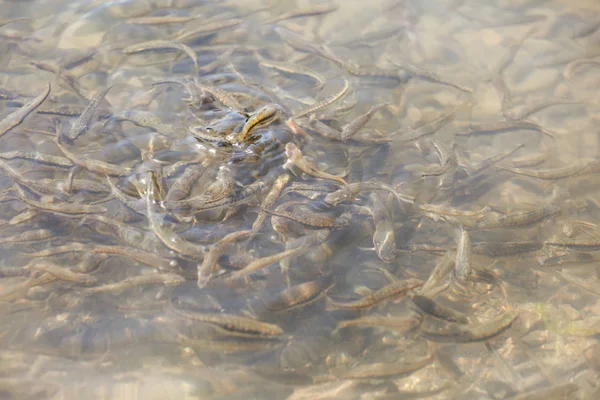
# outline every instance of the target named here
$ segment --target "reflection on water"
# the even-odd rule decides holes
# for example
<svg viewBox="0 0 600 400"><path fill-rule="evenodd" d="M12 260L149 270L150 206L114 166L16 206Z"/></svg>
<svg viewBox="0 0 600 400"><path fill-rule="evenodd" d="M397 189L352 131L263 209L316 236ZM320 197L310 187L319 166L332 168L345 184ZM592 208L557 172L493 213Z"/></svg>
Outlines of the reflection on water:
<svg viewBox="0 0 600 400"><path fill-rule="evenodd" d="M57 0L0 1L1 212L0 323L2 398L397 399L594 399L599 396L600 344L600 295L597 181L600 163L596 129L600 9L594 2L530 1L373 1L369 2L142 0L68 2Z"/></svg>

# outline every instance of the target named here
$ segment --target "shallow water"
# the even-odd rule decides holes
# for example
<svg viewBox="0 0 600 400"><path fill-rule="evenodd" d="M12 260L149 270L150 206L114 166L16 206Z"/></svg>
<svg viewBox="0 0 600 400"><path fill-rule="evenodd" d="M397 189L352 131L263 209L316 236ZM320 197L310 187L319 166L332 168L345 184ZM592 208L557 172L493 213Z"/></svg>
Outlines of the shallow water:
<svg viewBox="0 0 600 400"><path fill-rule="evenodd" d="M0 281L1 398L410 399L593 399L598 396L600 296L597 180L600 163L596 129L600 10L596 2L530 1L362 1L77 1L0 1L0 136L1 146ZM448 267L434 283L431 279L443 265Z"/></svg>

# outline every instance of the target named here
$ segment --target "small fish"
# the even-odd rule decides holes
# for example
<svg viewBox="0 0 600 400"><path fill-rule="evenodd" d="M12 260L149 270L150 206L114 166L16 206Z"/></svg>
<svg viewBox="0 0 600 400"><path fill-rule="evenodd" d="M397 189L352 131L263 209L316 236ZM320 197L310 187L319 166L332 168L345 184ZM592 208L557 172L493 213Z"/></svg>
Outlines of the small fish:
<svg viewBox="0 0 600 400"><path fill-rule="evenodd" d="M475 124L471 124L454 134L458 136L465 136L481 134L490 134L514 130L533 130L544 134L553 139L557 136L555 133L550 131L538 124L526 121L502 121L498 122Z"/></svg>
<svg viewBox="0 0 600 400"><path fill-rule="evenodd" d="M107 212L107 208L96 205L81 204L69 203L53 203L37 201L22 195L21 200L31 206L42 210L55 212L56 213L72 215L83 214L101 214Z"/></svg>
<svg viewBox="0 0 600 400"><path fill-rule="evenodd" d="M285 238L288 232L290 231L288 222L293 221L292 219L278 216L276 215L271 215L271 225L274 231L278 233L282 237L283 241L286 241ZM289 201L279 205L275 210L275 212L285 212L291 207L298 205L305 204L301 201ZM269 214L265 212L265 214Z"/></svg>
<svg viewBox="0 0 600 400"><path fill-rule="evenodd" d="M497 154L481 161L475 164L464 166L469 176L474 176L482 172L491 166L503 160L513 154L520 149L524 147L523 143L512 149L502 153Z"/></svg>
<svg viewBox="0 0 600 400"><path fill-rule="evenodd" d="M185 53L192 61L194 65L194 69L196 74L195 76L199 76L199 69L197 61L197 54L193 49L186 45L182 43L178 43L177 41L161 40L153 40L141 43L140 43L126 47L123 51L124 54L134 54L139 52L156 50L167 49L173 49L181 51Z"/></svg>
<svg viewBox="0 0 600 400"><path fill-rule="evenodd" d="M309 175L322 179L328 180L332 180L340 183L345 186L347 186L346 181L342 178L338 176L332 175L318 170L311 164L305 159L300 150L294 143L290 142L286 144L285 149L288 160L285 164L283 168L289 168L293 165L297 166L301 170Z"/></svg>
<svg viewBox="0 0 600 400"><path fill-rule="evenodd" d="M251 115L243 126L240 132L232 135L231 141L234 143L243 143L250 135L255 128L268 125L277 120L283 111L281 107L275 104L267 104L257 111L255 114Z"/></svg>
<svg viewBox="0 0 600 400"><path fill-rule="evenodd" d="M27 231L11 236L0 237L0 244L18 243L33 242L49 239L56 237L55 233L48 229L36 229Z"/></svg>
<svg viewBox="0 0 600 400"><path fill-rule="evenodd" d="M600 241L585 241L567 240L563 239L553 238L554 239L547 240L544 244L552 246L567 248L575 250L582 250L586 251L595 250L600 250Z"/></svg>
<svg viewBox="0 0 600 400"><path fill-rule="evenodd" d="M245 109L241 105L233 96L232 94L224 90L214 86L206 85L202 84L197 80L193 81L198 87L199 89L204 91L210 94L221 103L229 109L245 116L247 116Z"/></svg>
<svg viewBox="0 0 600 400"><path fill-rule="evenodd" d="M470 236L468 231L461 227L460 234L460 238L457 247L456 255L455 268L456 275L460 281L467 281L471 275L472 271L471 261L472 255L472 245Z"/></svg>
<svg viewBox="0 0 600 400"><path fill-rule="evenodd" d="M206 170L202 165L194 164L187 167L185 171L173 182L168 191L165 198L165 202L182 200L188 197L193 187L204 174Z"/></svg>
<svg viewBox="0 0 600 400"><path fill-rule="evenodd" d="M42 105L37 109L37 113L42 114L49 114L63 116L71 116L69 117L80 116L84 112L86 108L85 106L69 104L52 104L48 105ZM108 111L104 111L102 115L108 115Z"/></svg>
<svg viewBox="0 0 600 400"><path fill-rule="evenodd" d="M37 96L17 110L10 114L0 121L0 136L1 136L18 126L31 114L45 101L49 94L51 89L49 82L45 90Z"/></svg>
<svg viewBox="0 0 600 400"><path fill-rule="evenodd" d="M419 293L427 294L431 290L440 285L443 281L447 279L451 272L455 264L455 259L451 252L446 252L442 259L436 266L433 270L430 276L421 289Z"/></svg>
<svg viewBox="0 0 600 400"><path fill-rule="evenodd" d="M160 240L152 233L120 222L104 216L95 214L85 215L85 221L97 222L110 229L104 230L97 226L92 227L101 234L111 235L122 241L125 244L150 252L155 252L162 247Z"/></svg>
<svg viewBox="0 0 600 400"><path fill-rule="evenodd" d="M380 193L374 191L370 196L372 203L371 211L375 227L373 237L373 241L376 253L381 260L387 263L393 262L396 257L396 241L394 227L393 205L390 201L389 193L384 196Z"/></svg>
<svg viewBox="0 0 600 400"><path fill-rule="evenodd" d="M287 12L280 15L264 22L267 24L271 24L285 20L297 18L310 16L323 15L334 11L338 9L338 6L331 4L319 4L321 5L316 5L306 8L302 8Z"/></svg>
<svg viewBox="0 0 600 400"><path fill-rule="evenodd" d="M108 91L114 86L110 85L95 96L90 103L84 110L76 121L72 125L69 131L67 136L70 141L73 141L80 137L82 134L86 132L92 119L96 109L99 105L104 99L108 92Z"/></svg>
<svg viewBox="0 0 600 400"><path fill-rule="evenodd" d="M439 215L449 216L468 217L480 217L490 211L490 207L486 206L474 211L464 210L459 209L444 205L434 204L423 204L418 206L422 211Z"/></svg>
<svg viewBox="0 0 600 400"><path fill-rule="evenodd" d="M8 222L9 225L18 225L24 223L33 219L39 216L40 214L39 210L35 209L30 209L19 214L10 219ZM2 226L5 222L5 220L2 224Z"/></svg>
<svg viewBox="0 0 600 400"><path fill-rule="evenodd" d="M481 221L476 227L476 229L512 228L517 228L530 226L556 216L561 211L560 207L551 205L546 205L530 211L512 213L503 215L488 221Z"/></svg>
<svg viewBox="0 0 600 400"><path fill-rule="evenodd" d="M564 383L562 384L554 384L549 387L541 389L537 389L516 395L509 398L506 400L565 400L578 398L577 393L580 390L576 383ZM592 396L587 399L592 399Z"/></svg>
<svg viewBox="0 0 600 400"><path fill-rule="evenodd" d="M59 189L55 186L45 184L39 180L28 180L20 173L11 167L7 162L0 160L0 169L18 185L22 188L24 187L30 191L45 195L50 195L62 201L69 201L69 196L64 191Z"/></svg>
<svg viewBox="0 0 600 400"><path fill-rule="evenodd" d="M458 164L456 157L453 151L444 144L440 142L436 141L432 143L438 154L440 162L440 167L435 169L436 170L426 172L422 174L423 177L430 176L439 176L444 174L452 168L457 166Z"/></svg>
<svg viewBox="0 0 600 400"><path fill-rule="evenodd" d="M70 194L72 191L72 183L74 179L75 172L79 171L79 166L74 166L69 172L68 176L65 180L64 185L62 185L62 191L68 193L66 194Z"/></svg>
<svg viewBox="0 0 600 400"><path fill-rule="evenodd" d="M472 252L475 254L484 254L492 258L504 256L508 256L520 254L535 251L540 249L543 247L543 243L535 241L527 241L525 242L483 242L473 243Z"/></svg>
<svg viewBox="0 0 600 400"><path fill-rule="evenodd" d="M97 173L102 175L117 176L127 175L131 170L130 168L108 163L102 161L89 158L84 155L79 155L73 152L66 147L64 145L61 138L62 135L58 134L56 140L56 144L66 158L67 158L74 164L86 169L91 172Z"/></svg>
<svg viewBox="0 0 600 400"><path fill-rule="evenodd" d="M235 280L236 279L250 274L289 257L292 257L300 254L307 249L301 248L294 248L287 250L283 251L270 256L259 258L253 261L240 270L236 271L231 275L229 279Z"/></svg>
<svg viewBox="0 0 600 400"><path fill-rule="evenodd" d="M591 164L591 160L584 159L574 162L573 164L557 168L533 170L500 166L498 168L517 174L545 180L553 180L562 179L582 174L591 171L586 171Z"/></svg>
<svg viewBox="0 0 600 400"><path fill-rule="evenodd" d="M288 219L307 226L318 228L327 228L331 229L344 227L348 225L348 221L341 218L337 219L329 216L321 215L307 211L295 210L291 212L287 211L277 211L261 208L262 212L282 218Z"/></svg>
<svg viewBox="0 0 600 400"><path fill-rule="evenodd" d="M188 22L199 19L204 18L204 15L187 16L169 15L165 15L163 16L135 17L126 19L125 21L127 24L146 25L159 25L179 23L183 23Z"/></svg>
<svg viewBox="0 0 600 400"><path fill-rule="evenodd" d="M86 192L96 194L106 194L110 193L110 187L100 182L94 181L90 179L73 179L69 182L70 184L70 192ZM67 184L63 180L59 179L51 179L46 178L38 180L39 183L44 185L53 186L60 190L66 191Z"/></svg>
<svg viewBox="0 0 600 400"><path fill-rule="evenodd" d="M397 27L396 25L383 27L379 26L372 30L365 31L355 36L354 35L349 37L344 33L341 39L337 39L330 42L330 45L342 46L367 45L380 42L384 40L387 40L392 37L397 37L405 28L399 25Z"/></svg>
<svg viewBox="0 0 600 400"><path fill-rule="evenodd" d="M219 133L216 133L210 128L202 126L189 126L188 130L195 138L201 142L205 142L213 144L219 146L229 146L233 144L233 139L229 136L225 136Z"/></svg>
<svg viewBox="0 0 600 400"><path fill-rule="evenodd" d="M344 127L341 132L341 140L344 142L356 134L364 125L368 123L375 113L388 106L387 102L386 104L381 104L371 107L369 111L357 117L345 126Z"/></svg>
<svg viewBox="0 0 600 400"><path fill-rule="evenodd" d="M330 301L327 308L352 309L356 309L354 310L369 308L374 306L390 298L395 298L406 295L407 292L415 288L422 286L423 282L417 279L411 279L405 280L400 280L392 283L375 292L372 293L358 300L349 302L342 302Z"/></svg>
<svg viewBox="0 0 600 400"><path fill-rule="evenodd" d="M229 314L220 313L218 314L202 313L185 311L170 307L174 312L182 318L215 325L232 332L248 335L248 337L277 337L282 336L284 332L279 326L272 324L259 321L250 318Z"/></svg>
<svg viewBox="0 0 600 400"><path fill-rule="evenodd" d="M327 290L323 287L322 282L316 281L312 281L296 285L275 294L266 297L261 300L264 307L268 310L274 312L288 311L299 307L303 307L312 303L323 297Z"/></svg>
<svg viewBox="0 0 600 400"><path fill-rule="evenodd" d="M75 272L67 268L48 262L38 262L30 265L29 269L45 272L61 280L84 284L95 284L99 281L95 277L84 273Z"/></svg>
<svg viewBox="0 0 600 400"><path fill-rule="evenodd" d="M281 195L282 191L289 182L291 178L289 174L285 173L276 178L276 179L268 194L265 197L262 204L262 208L268 209L272 207ZM257 216L252 226L252 232L258 232L262 226L268 214L264 211L260 211Z"/></svg>
<svg viewBox="0 0 600 400"><path fill-rule="evenodd" d="M433 398L443 392L447 391L453 387L452 383L448 382L435 389L414 391L410 390L399 390L396 392L391 392L377 397L378 400L385 400L408 399L428 399Z"/></svg>
<svg viewBox="0 0 600 400"><path fill-rule="evenodd" d="M194 211L196 212L221 209L225 207L231 207L247 203L254 199L258 194L262 193L265 189L270 187L275 179L274 176L267 176L252 183L244 187L240 190L220 200L202 204L202 205L194 204Z"/></svg>
<svg viewBox="0 0 600 400"><path fill-rule="evenodd" d="M541 265L560 265L572 263L579 264L586 264L599 262L600 258L588 252L574 251L559 255L540 258L538 260ZM598 243L598 248L600 248L600 243Z"/></svg>
<svg viewBox="0 0 600 400"><path fill-rule="evenodd" d="M276 262L281 261L290 257L294 257L299 256L311 250L315 246L322 244L326 241L330 234L330 230L326 229L322 229L294 240L286 245L286 250L282 252L269 256L256 259L247 265L243 269L236 271L231 275L231 279L233 279L246 276L258 270L266 267Z"/></svg>
<svg viewBox="0 0 600 400"><path fill-rule="evenodd" d="M241 230L239 231L233 232L227 235L212 245L208 250L204 256L202 264L198 266L197 275L197 281L198 287L203 288L212 277L218 260L225 246L235 241L248 236L253 232L249 230Z"/></svg>
<svg viewBox="0 0 600 400"><path fill-rule="evenodd" d="M406 203L413 204L415 200L413 197L402 194L397 191L391 186L380 182L370 181L359 182L351 183L346 186L328 194L323 201L329 207L335 206L342 202L352 201L361 191L387 191L396 197L399 203Z"/></svg>
<svg viewBox="0 0 600 400"><path fill-rule="evenodd" d="M301 110L290 119L294 120L306 115L313 113L321 109L329 106L344 97L348 92L350 88L350 82L344 78L344 83L341 89L337 92L332 95Z"/></svg>
<svg viewBox="0 0 600 400"><path fill-rule="evenodd" d="M198 85L196 79L171 77L173 78L162 79L164 80L155 81L151 84L154 86L165 84L174 83L182 86L188 93L189 97L186 101L192 105L201 105L204 97L204 93Z"/></svg>
<svg viewBox="0 0 600 400"><path fill-rule="evenodd" d="M200 258L205 254L205 247L186 241L178 234L171 230L168 230L164 225L163 216L159 211L157 202L155 196L154 174L151 170L149 173L150 177L147 179L146 196L146 214L152 230L156 236L166 247L178 253L195 259Z"/></svg>
<svg viewBox="0 0 600 400"><path fill-rule="evenodd" d="M311 197L319 197L317 196L311 196L311 194L317 194L322 195L323 193L327 193L331 192L336 189L337 189L337 185L324 183L322 184L307 184L299 182L294 182L289 186L282 192L282 196L293 193L299 194L310 199L314 199Z"/></svg>
<svg viewBox="0 0 600 400"><path fill-rule="evenodd" d="M82 252L88 250L90 247L82 243L77 242L73 242L66 245L54 247L30 253L25 253L31 257L49 257L49 256L61 254L73 252Z"/></svg>
<svg viewBox="0 0 600 400"><path fill-rule="evenodd" d="M426 366L432 362L434 358L432 354L423 357L414 359L402 359L392 363L381 363L363 364L356 366L342 374L342 379L378 379L387 378L410 373Z"/></svg>
<svg viewBox="0 0 600 400"><path fill-rule="evenodd" d="M165 124L155 113L147 111L135 110L124 110L114 115L117 120L125 120L133 123L139 126L151 128L158 132L166 135L173 134L174 129L172 125Z"/></svg>
<svg viewBox="0 0 600 400"><path fill-rule="evenodd" d="M301 35L285 27L280 25L276 25L273 29L279 36L285 42L292 47L300 51L317 54L322 50L318 48L320 45L313 43L306 39Z"/></svg>
<svg viewBox="0 0 600 400"><path fill-rule="evenodd" d="M422 321L422 317L413 312L413 314L409 316L393 317L395 316L369 315L350 320L340 321L337 326L337 329L341 329L353 326L382 327L387 328L399 332L411 330L419 325Z"/></svg>
<svg viewBox="0 0 600 400"><path fill-rule="evenodd" d="M462 106L461 104L451 112L441 116L431 121L407 131L403 130L389 133L388 136L403 142L410 142L435 133L446 125L452 122L456 117L457 113Z"/></svg>
<svg viewBox="0 0 600 400"><path fill-rule="evenodd" d="M435 342L442 342L463 343L483 341L490 339L506 331L514 322L519 317L519 312L515 311L509 311L499 315L486 323L474 325L448 324L447 328L443 330L430 330L429 327L421 326L421 335L426 339Z"/></svg>
<svg viewBox="0 0 600 400"><path fill-rule="evenodd" d="M13 23L18 22L31 20L31 18L21 17L17 17L19 18L1 19L0 22L0 27Z"/></svg>
<svg viewBox="0 0 600 400"><path fill-rule="evenodd" d="M259 52L255 52L261 66L268 68L275 69L281 71L285 73L299 75L307 76L314 80L317 84L317 88L320 89L323 87L326 81L324 77L316 72L308 68L306 68L300 65L291 63L274 61L275 60L268 60L262 57Z"/></svg>
<svg viewBox="0 0 600 400"><path fill-rule="evenodd" d="M417 294L413 294L410 298L422 311L439 318L454 322L462 323L464 324L468 323L468 319L466 315L450 308L442 305L430 298L426 296Z"/></svg>
<svg viewBox="0 0 600 400"><path fill-rule="evenodd" d="M341 141L341 131L322 122L317 118L312 118L312 116L308 118L307 123L310 128L310 132L313 132L327 139Z"/></svg>
<svg viewBox="0 0 600 400"><path fill-rule="evenodd" d="M396 84L406 82L410 77L407 73L393 69L384 69L372 66L368 67L363 67L350 62L346 62L342 65L338 64L339 65L352 75L363 78L372 79L376 81L384 80L388 81L392 81L392 84Z"/></svg>
<svg viewBox="0 0 600 400"><path fill-rule="evenodd" d="M10 267L2 266L4 267L0 267L0 278L5 278L20 277L25 276L30 274L30 272L29 268L25 267Z"/></svg>
<svg viewBox="0 0 600 400"><path fill-rule="evenodd" d="M193 211L201 209L204 206L212 204L224 199L228 196L231 195L235 186L235 181L231 169L225 166L219 167L219 170L215 179L201 195L185 199L174 201L163 201L162 206L168 211L174 211L181 212L189 210Z"/></svg>
<svg viewBox="0 0 600 400"><path fill-rule="evenodd" d="M453 87L463 92L469 93L473 93L473 90L451 82L449 80L445 79L434 73L426 70L422 68L412 65L406 62L401 62L390 60L396 66L419 78L444 85Z"/></svg>
<svg viewBox="0 0 600 400"><path fill-rule="evenodd" d="M150 273L148 274L140 275L128 278L116 283L108 284L86 289L81 293L85 296L97 293L104 293L117 292L142 286L153 285L167 285L165 286L179 285L185 282L185 279L179 275L171 273L165 273L161 274L155 273Z"/></svg>
<svg viewBox="0 0 600 400"><path fill-rule="evenodd" d="M198 28L184 29L176 33L171 39L172 41L187 42L192 42L204 36L207 36L218 31L236 26L242 23L242 19L232 18L223 20L199 24Z"/></svg>
<svg viewBox="0 0 600 400"><path fill-rule="evenodd" d="M82 87L76 78L75 78L70 74L65 73L59 74L61 72L59 67L55 65L37 61L31 61L30 64L42 70L50 72L55 74L58 80L60 78L60 84L66 87L71 90L79 97L84 100L90 100L85 96L83 94Z"/></svg>
<svg viewBox="0 0 600 400"><path fill-rule="evenodd" d="M7 289L0 292L0 300L6 302L18 299L24 298L29 290L34 287L39 286L46 285L57 280L54 276L45 273L38 277L34 275L27 280L11 286Z"/></svg>
<svg viewBox="0 0 600 400"><path fill-rule="evenodd" d="M576 101L570 100L564 99L566 100L550 100L544 101L540 103L524 106L519 109L519 113L513 110L503 110L503 115L507 118L516 121L521 120L530 116L547 108L564 105L580 105L583 103Z"/></svg>
<svg viewBox="0 0 600 400"><path fill-rule="evenodd" d="M141 215L145 215L146 211L146 205L144 199L139 198L130 196L127 194L116 185L107 177L107 182L111 190L111 193L113 197L121 202L130 209Z"/></svg>
<svg viewBox="0 0 600 400"><path fill-rule="evenodd" d="M131 247L121 246L97 246L91 252L91 254L106 254L123 256L146 265L163 270L174 270L177 266L177 262L173 260L165 259L159 256L155 253L152 253Z"/></svg>
<svg viewBox="0 0 600 400"><path fill-rule="evenodd" d="M512 166L518 168L525 168L537 166L544 163L548 157L548 153L544 152L539 154L526 156L516 159L512 159L511 164Z"/></svg>
<svg viewBox="0 0 600 400"><path fill-rule="evenodd" d="M73 162L68 158L35 152L32 152L16 150L17 151L13 151L0 153L0 159L10 160L13 159L21 159L34 162L41 164L51 165L52 166L62 168L70 168L73 166Z"/></svg>

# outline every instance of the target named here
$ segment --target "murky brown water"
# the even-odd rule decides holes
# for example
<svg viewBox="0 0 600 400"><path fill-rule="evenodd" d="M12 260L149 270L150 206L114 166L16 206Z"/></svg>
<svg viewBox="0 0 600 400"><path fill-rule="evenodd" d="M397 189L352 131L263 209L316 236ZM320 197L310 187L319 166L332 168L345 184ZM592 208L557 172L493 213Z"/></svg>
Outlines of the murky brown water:
<svg viewBox="0 0 600 400"><path fill-rule="evenodd" d="M600 169L597 129L600 5L592 1L387 1L355 2L147 0L103 1L0 1L0 182L2 193L0 220L0 398L243 399L596 399L600 394L600 302L598 173Z"/></svg>

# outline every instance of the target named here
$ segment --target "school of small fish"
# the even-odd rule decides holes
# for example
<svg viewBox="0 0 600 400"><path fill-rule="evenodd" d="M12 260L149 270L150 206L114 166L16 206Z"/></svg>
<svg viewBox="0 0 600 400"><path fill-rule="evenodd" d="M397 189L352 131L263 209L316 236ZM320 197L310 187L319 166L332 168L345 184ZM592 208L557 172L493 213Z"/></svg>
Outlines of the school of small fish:
<svg viewBox="0 0 600 400"><path fill-rule="evenodd" d="M358 11L342 1L269 1L137 0L80 2L0 0L0 325L0 392L9 398L388 399L600 399L600 232L599 227L600 151L595 123L600 98L596 92L600 33L600 8L555 1L478 2L450 1L427 7L417 0L378 0Z"/></svg>

